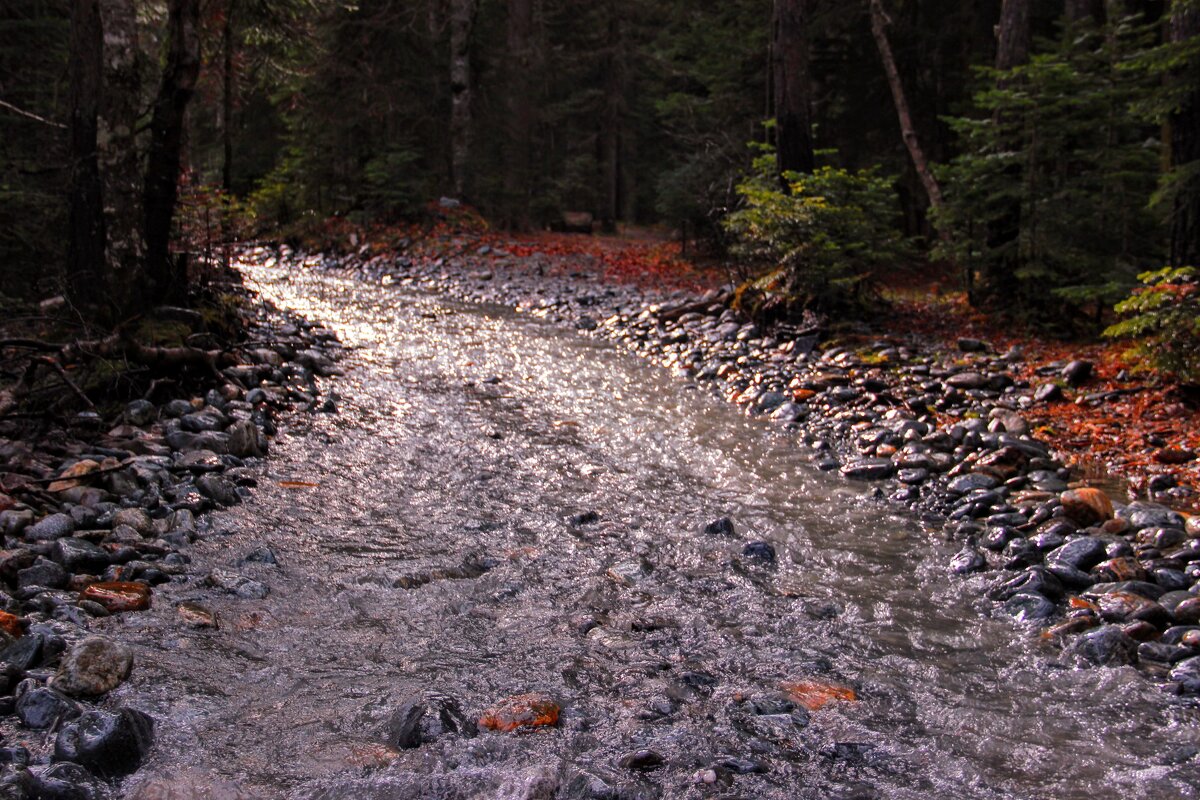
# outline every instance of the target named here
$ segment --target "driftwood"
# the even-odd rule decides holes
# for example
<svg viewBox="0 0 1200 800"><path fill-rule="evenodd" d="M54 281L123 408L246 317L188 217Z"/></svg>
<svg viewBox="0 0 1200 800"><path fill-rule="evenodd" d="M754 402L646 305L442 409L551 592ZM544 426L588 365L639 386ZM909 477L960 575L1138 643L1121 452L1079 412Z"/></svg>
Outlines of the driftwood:
<svg viewBox="0 0 1200 800"><path fill-rule="evenodd" d="M733 296L733 292L722 292L715 296L702 298L699 300L660 310L655 315L659 320L668 321L676 320L689 313L701 313L706 311L714 305L728 305Z"/></svg>

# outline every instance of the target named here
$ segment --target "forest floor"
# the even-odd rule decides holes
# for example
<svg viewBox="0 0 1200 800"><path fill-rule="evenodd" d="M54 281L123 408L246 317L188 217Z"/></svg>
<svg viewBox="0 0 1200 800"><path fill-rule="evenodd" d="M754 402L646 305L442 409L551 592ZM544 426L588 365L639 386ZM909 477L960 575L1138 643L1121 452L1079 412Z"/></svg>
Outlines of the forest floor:
<svg viewBox="0 0 1200 800"><path fill-rule="evenodd" d="M914 338L955 352L961 339L979 339L997 354L1018 347L1023 354L1013 376L1032 384L1054 382L1064 387L1064 400L1021 409L1037 437L1050 444L1083 479L1126 483L1131 496L1148 496L1185 510L1200 511L1200 395L1196 390L1156 377L1124 343L1095 340L1062 340L992 319L970 307L964 292L953 287L944 275L916 270L896 277L881 289L881 311L862 328L836 332L839 345L888 338ZM363 253L405 252L428 261L469 255L502 272L507 265L537 257L550 274L579 271L587 280L700 293L739 282L747 275L718 260L683 253L680 243L655 230L629 230L613 236L541 232L517 234L491 229L466 211L432 227L395 227L364 232L333 222L311 246L326 253L349 241ZM1064 366L1075 359L1093 363L1091 378L1072 389L1060 375Z"/></svg>

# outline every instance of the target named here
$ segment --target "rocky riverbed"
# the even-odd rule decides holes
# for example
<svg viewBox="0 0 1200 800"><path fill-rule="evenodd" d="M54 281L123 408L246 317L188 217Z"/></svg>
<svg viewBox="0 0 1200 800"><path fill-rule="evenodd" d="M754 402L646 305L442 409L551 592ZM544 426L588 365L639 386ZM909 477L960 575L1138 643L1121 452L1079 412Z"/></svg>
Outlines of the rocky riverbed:
<svg viewBox="0 0 1200 800"><path fill-rule="evenodd" d="M982 573L989 579L984 591L998 612L1061 643L1076 662L1091 665L1134 665L1170 693L1200 695L1200 518L1187 518L1160 503L1109 496L1105 491L1073 480L1070 470L1032 432L1022 412L1038 404L1062 402L1091 376L1092 364L1079 360L1052 366L1039 384L1013 378L1022 351L994 352L986 342L963 338L952 351L927 342L883 337L860 347L824 346L817 332L763 331L718 300L716 291L705 295L604 282L593 265L542 256L515 258L489 247L453 258L422 259L396 254L332 257L282 257L311 268L349 272L370 283L423 286L474 302L501 304L620 342L635 352L705 386L752 417L767 419L809 450L816 466L867 485L867 496L899 504L938 522L946 539L962 546L945 568L958 575ZM1150 485L1165 500L1191 494L1194 490L1165 479ZM276 256L259 250L253 258L274 260Z"/></svg>
<svg viewBox="0 0 1200 800"><path fill-rule="evenodd" d="M250 342L237 351L241 361L210 381L207 392L174 397L152 389L154 399L135 399L113 416L86 410L64 424L33 431L17 426L16 438L0 438L0 529L5 545L0 555L0 737L0 795L6 798L74 798L96 800L113 796L113 783L136 771L155 740L157 721L132 702L113 701L111 694L140 667L134 652L107 621L151 608L162 584L177 581L208 584L212 591L258 597L268 589L229 570L195 574L187 551L194 542L212 535L205 512L239 503L256 486L257 464L266 454L278 414L300 410L333 411L333 402L321 398L314 378L332 373L336 347L332 336L303 321L260 309L246 312ZM179 624L202 627L216 623L203 606L179 606Z"/></svg>

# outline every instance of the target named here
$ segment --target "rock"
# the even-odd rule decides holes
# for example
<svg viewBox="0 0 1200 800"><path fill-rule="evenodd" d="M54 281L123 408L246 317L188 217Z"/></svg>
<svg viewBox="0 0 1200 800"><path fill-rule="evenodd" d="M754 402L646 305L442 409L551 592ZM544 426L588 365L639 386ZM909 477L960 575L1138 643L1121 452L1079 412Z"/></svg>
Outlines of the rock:
<svg viewBox="0 0 1200 800"><path fill-rule="evenodd" d="M620 767L635 771L650 771L663 765L665 761L662 755L653 750L647 749L641 749L628 754L619 759L618 763Z"/></svg>
<svg viewBox="0 0 1200 800"><path fill-rule="evenodd" d="M56 513L48 516L24 530L24 538L31 542L52 541L72 534L75 530L75 523L69 515L61 513Z"/></svg>
<svg viewBox="0 0 1200 800"><path fill-rule="evenodd" d="M1174 615L1177 622L1183 625L1195 625L1200 624L1200 596L1183 601L1174 607Z"/></svg>
<svg viewBox="0 0 1200 800"><path fill-rule="evenodd" d="M1102 619L1115 622L1144 621L1157 625L1165 625L1171 623L1171 614L1157 602L1132 592L1107 592L1099 594L1087 594L1086 598L1095 602L1099 608Z"/></svg>
<svg viewBox="0 0 1200 800"><path fill-rule="evenodd" d="M154 404L142 399L138 399L126 404L123 414L123 418L128 424L139 427L144 427L154 421L158 414L158 409Z"/></svg>
<svg viewBox="0 0 1200 800"><path fill-rule="evenodd" d="M39 556L32 566L19 570L17 574L17 588L25 588L38 586L52 588L62 588L66 586L69 576L62 566Z"/></svg>
<svg viewBox="0 0 1200 800"><path fill-rule="evenodd" d="M493 731L508 732L520 729L530 729L557 725L560 708L548 695L537 693L530 693L511 697L484 711L479 720L479 728Z"/></svg>
<svg viewBox="0 0 1200 800"><path fill-rule="evenodd" d="M974 542L968 542L950 561L951 571L956 574L968 574L986 569L987 565L986 559L979 551Z"/></svg>
<svg viewBox="0 0 1200 800"><path fill-rule="evenodd" d="M855 480L884 480L895 473L895 465L890 459L876 458L870 458L849 462L841 467L840 472L844 477Z"/></svg>
<svg viewBox="0 0 1200 800"><path fill-rule="evenodd" d="M53 493L62 493L83 485L85 477L101 469L101 465L93 459L83 459L69 466L59 474L59 480L54 481L47 486L47 491Z"/></svg>
<svg viewBox="0 0 1200 800"><path fill-rule="evenodd" d="M1110 559L1099 563L1091 570L1091 574L1100 582L1144 581L1147 576L1146 571L1135 557L1129 556L1124 556Z"/></svg>
<svg viewBox="0 0 1200 800"><path fill-rule="evenodd" d="M184 623L194 628L206 628L219 629L219 624L217 615L209 609L194 603L181 603L177 608L177 614Z"/></svg>
<svg viewBox="0 0 1200 800"><path fill-rule="evenodd" d="M1189 695L1195 695L1200 694L1200 655L1180 661L1171 671L1169 676L1172 681L1179 686L1181 693Z"/></svg>
<svg viewBox="0 0 1200 800"><path fill-rule="evenodd" d="M208 584L234 594L244 599L263 599L269 595L269 588L261 582L252 579L239 573L224 569L214 569L208 576Z"/></svg>
<svg viewBox="0 0 1200 800"><path fill-rule="evenodd" d="M212 500L220 506L227 507L239 504L241 498L232 482L223 476L212 474L204 474L195 479L196 486L202 495Z"/></svg>
<svg viewBox="0 0 1200 800"><path fill-rule="evenodd" d="M1105 625L1082 634L1069 645L1066 652L1070 656L1083 663L1100 666L1119 666L1135 663L1137 655L1137 643L1128 636L1117 625Z"/></svg>
<svg viewBox="0 0 1200 800"><path fill-rule="evenodd" d="M856 691L850 686L816 679L807 679L803 680L782 682L781 687L787 698L810 711L816 711L833 702L856 702L858 699Z"/></svg>
<svg viewBox="0 0 1200 800"><path fill-rule="evenodd" d="M1120 516L1128 521L1132 529L1137 530L1156 527L1179 528L1185 528L1186 521L1181 515L1162 505L1138 501L1131 503L1121 510Z"/></svg>
<svg viewBox="0 0 1200 800"><path fill-rule="evenodd" d="M1094 366L1091 361L1081 360L1073 360L1062 369L1061 374L1065 381L1072 387L1078 387L1088 380L1093 374Z"/></svg>
<svg viewBox="0 0 1200 800"><path fill-rule="evenodd" d="M1030 427L1027 421L1017 412L1001 408L994 408L989 415L992 421L989 430L996 432L1004 432L1016 436L1024 436L1029 433Z"/></svg>
<svg viewBox="0 0 1200 800"><path fill-rule="evenodd" d="M107 800L111 797L110 788L84 767L70 762L61 762L42 768L36 768L31 771L34 781L34 791L38 800Z"/></svg>
<svg viewBox="0 0 1200 800"><path fill-rule="evenodd" d="M92 584L86 587L80 595L80 599L97 603L111 613L120 613L148 609L151 604L151 589L147 584L123 581L107 581Z"/></svg>
<svg viewBox="0 0 1200 800"><path fill-rule="evenodd" d="M1048 403L1060 401L1064 398L1061 387L1053 383L1046 383L1038 386L1034 393L1034 400L1038 402Z"/></svg>
<svg viewBox="0 0 1200 800"><path fill-rule="evenodd" d="M21 675L40 664L43 659L43 636L36 634L31 634L22 637L13 642L0 651L0 663L8 666L3 671L14 676Z"/></svg>
<svg viewBox="0 0 1200 800"><path fill-rule="evenodd" d="M146 713L123 707L118 712L90 711L63 727L55 742L54 758L59 761L68 761L81 765L106 778L115 778L129 774L136 770L152 744L154 723Z"/></svg>
<svg viewBox="0 0 1200 800"><path fill-rule="evenodd" d="M447 735L473 736L476 732L476 727L465 715L455 700L441 694L429 694L422 697L410 699L393 714L386 726L386 741L389 746L401 749L411 749L436 740Z"/></svg>
<svg viewBox="0 0 1200 800"><path fill-rule="evenodd" d="M1000 481L990 475L972 472L956 477L947 485L947 491L954 494L963 495L979 489L986 490L992 489L999 485Z"/></svg>
<svg viewBox="0 0 1200 800"><path fill-rule="evenodd" d="M240 563L245 564L261 564L271 566L278 566L279 562L278 557L274 550L268 545L262 545L255 548L249 552L241 559Z"/></svg>
<svg viewBox="0 0 1200 800"><path fill-rule="evenodd" d="M30 509L22 510L8 509L0 512L0 535L9 536L19 535L28 527L33 524L34 514Z"/></svg>
<svg viewBox="0 0 1200 800"><path fill-rule="evenodd" d="M989 382L989 377L977 372L968 371L955 374L946 379L946 384L956 389L967 390L976 390L985 388Z"/></svg>
<svg viewBox="0 0 1200 800"><path fill-rule="evenodd" d="M51 682L51 686L67 695L78 696L96 696L104 694L116 688L129 676L133 665L133 652L129 647L99 636L90 636L72 647L62 659L57 673Z"/></svg>
<svg viewBox="0 0 1200 800"><path fill-rule="evenodd" d="M1021 592L1012 596L1004 602L1003 611L1020 622L1039 621L1047 619L1055 615L1057 608L1055 604L1041 594Z"/></svg>
<svg viewBox="0 0 1200 800"><path fill-rule="evenodd" d="M769 542L761 541L754 541L745 545L743 549L743 555L750 559L762 562L766 564L774 564L776 561L776 553L774 547Z"/></svg>
<svg viewBox="0 0 1200 800"><path fill-rule="evenodd" d="M1088 526L1098 524L1114 517L1113 503L1103 491L1092 488L1082 488L1063 492L1060 498L1064 510L1071 519L1084 526Z"/></svg>
<svg viewBox="0 0 1200 800"><path fill-rule="evenodd" d="M86 540L73 537L65 537L55 541L51 550L51 558L66 570L73 573L83 573L97 575L103 572L111 562L111 557L108 552Z"/></svg>
<svg viewBox="0 0 1200 800"><path fill-rule="evenodd" d="M153 522L146 511L141 508L125 508L117 511L113 516L112 525L114 529L121 526L127 526L143 537L151 537L154 532Z"/></svg>
<svg viewBox="0 0 1200 800"><path fill-rule="evenodd" d="M1085 536L1068 541L1060 547L1048 553L1046 557L1046 565L1052 567L1062 565L1070 566L1078 570L1087 571L1106 558L1106 544L1101 540L1093 537Z"/></svg>
<svg viewBox="0 0 1200 800"><path fill-rule="evenodd" d="M722 517L706 524L702 529L702 533L706 535L714 535L731 537L736 535L733 521L727 517Z"/></svg>
<svg viewBox="0 0 1200 800"><path fill-rule="evenodd" d="M259 457L266 455L267 448L252 420L245 419L234 422L227 430L229 437L229 450L230 454L240 458Z"/></svg>
<svg viewBox="0 0 1200 800"><path fill-rule="evenodd" d="M963 352L985 352L990 348L986 343L978 339L966 337L962 337L957 340L958 349Z"/></svg>
<svg viewBox="0 0 1200 800"><path fill-rule="evenodd" d="M21 721L26 727L37 730L47 729L66 719L72 719L80 714L80 705L54 689L43 687L38 687L27 690L16 699L16 712Z"/></svg>

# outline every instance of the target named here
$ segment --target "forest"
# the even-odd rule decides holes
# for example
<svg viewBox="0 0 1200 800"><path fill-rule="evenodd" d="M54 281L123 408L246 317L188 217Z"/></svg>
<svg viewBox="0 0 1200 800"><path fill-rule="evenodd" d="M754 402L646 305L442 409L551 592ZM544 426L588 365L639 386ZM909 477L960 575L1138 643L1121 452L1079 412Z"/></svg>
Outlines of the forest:
<svg viewBox="0 0 1200 800"><path fill-rule="evenodd" d="M11 0L0 14L1 259L6 295L52 294L55 285L83 294L96 277L134 281L156 297L180 282L180 262L217 239L296 236L334 218L362 225L423 218L440 196L466 202L494 226L518 232L564 226L564 215L594 220L598 232L654 225L716 257L746 263L767 306L847 308L881 275L902 265L935 274L987 313L1031 321L1058 335L1096 335L1115 320L1112 308L1148 277L1118 334L1146 335L1171 344L1167 367L1194 375L1195 300L1190 287L1200 237L1198 27L1192 3L1069 0L1065 3L909 1L902 2L577 0L174 0L170 2ZM110 282L110 302L136 308L135 291ZM99 24L122 39L94 40Z"/></svg>

